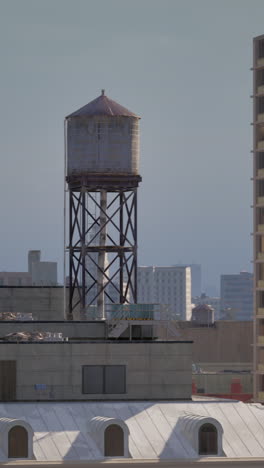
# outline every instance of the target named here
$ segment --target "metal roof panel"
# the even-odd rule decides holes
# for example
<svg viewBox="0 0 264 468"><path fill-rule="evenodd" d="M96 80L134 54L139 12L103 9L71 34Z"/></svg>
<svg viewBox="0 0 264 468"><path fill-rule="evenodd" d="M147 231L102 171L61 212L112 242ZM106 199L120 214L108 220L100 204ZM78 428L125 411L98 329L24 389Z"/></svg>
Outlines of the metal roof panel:
<svg viewBox="0 0 264 468"><path fill-rule="evenodd" d="M116 102L109 98L105 94L103 89L102 94L98 97L76 111L67 116L66 119L74 117L94 116L98 115L105 116L118 116L133 117L140 118L138 116Z"/></svg>

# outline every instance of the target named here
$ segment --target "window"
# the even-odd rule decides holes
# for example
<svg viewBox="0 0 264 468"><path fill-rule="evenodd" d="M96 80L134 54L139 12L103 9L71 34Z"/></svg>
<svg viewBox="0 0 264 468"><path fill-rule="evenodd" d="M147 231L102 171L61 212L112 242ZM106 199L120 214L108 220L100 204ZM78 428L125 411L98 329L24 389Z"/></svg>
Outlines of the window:
<svg viewBox="0 0 264 468"><path fill-rule="evenodd" d="M27 431L24 427L20 426L15 426L9 430L8 435L8 458L28 458L28 435Z"/></svg>
<svg viewBox="0 0 264 468"><path fill-rule="evenodd" d="M119 394L126 393L126 366L122 365L90 365L86 366L83 366L82 390L84 394Z"/></svg>
<svg viewBox="0 0 264 468"><path fill-rule="evenodd" d="M83 393L85 394L89 394L104 393L103 389L104 385L104 366L99 366L93 365L95 366L83 366Z"/></svg>
<svg viewBox="0 0 264 468"><path fill-rule="evenodd" d="M263 97L259 97L257 103L257 112L259 113L263 113L264 111L264 99ZM240 286L236 284L234 286L238 287ZM230 284L230 287L232 287L232 284Z"/></svg>
<svg viewBox="0 0 264 468"><path fill-rule="evenodd" d="M217 432L217 431L216 427L212 424L206 423L201 426L199 430L199 454L202 455L217 455L218 453Z"/></svg>
<svg viewBox="0 0 264 468"><path fill-rule="evenodd" d="M259 40L258 47L258 58L263 58L264 56L264 42L262 39L260 42Z"/></svg>
<svg viewBox="0 0 264 468"><path fill-rule="evenodd" d="M124 456L124 434L123 430L119 425L115 424L111 424L105 429L104 436L104 455L106 456L113 457Z"/></svg>

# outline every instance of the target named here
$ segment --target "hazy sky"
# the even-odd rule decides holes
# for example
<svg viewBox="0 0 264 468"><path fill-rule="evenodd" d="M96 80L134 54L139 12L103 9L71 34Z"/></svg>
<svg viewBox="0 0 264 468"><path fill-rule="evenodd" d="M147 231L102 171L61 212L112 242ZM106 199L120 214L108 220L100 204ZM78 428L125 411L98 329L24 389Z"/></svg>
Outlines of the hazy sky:
<svg viewBox="0 0 264 468"><path fill-rule="evenodd" d="M0 57L1 61L0 88L1 167L0 176L1 224L0 270L27 270L27 250L41 248L44 260L58 260L62 272L63 242L63 169L64 161L63 118L99 95L103 87L107 95L141 116L141 172L143 179L139 192L139 264L169 265L181 262L202 263L204 288L210 284L218 286L220 274L251 270L252 193L251 110L252 77L250 70L252 63L252 37L264 33L264 0L0 0Z"/></svg>

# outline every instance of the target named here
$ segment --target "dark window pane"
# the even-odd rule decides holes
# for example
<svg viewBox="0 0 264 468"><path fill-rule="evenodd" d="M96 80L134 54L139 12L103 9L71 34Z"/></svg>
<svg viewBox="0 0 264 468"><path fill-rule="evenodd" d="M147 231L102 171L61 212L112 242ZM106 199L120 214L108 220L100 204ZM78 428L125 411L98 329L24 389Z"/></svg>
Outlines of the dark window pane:
<svg viewBox="0 0 264 468"><path fill-rule="evenodd" d="M103 366L83 366L83 393L88 394L99 394L103 393Z"/></svg>
<svg viewBox="0 0 264 468"><path fill-rule="evenodd" d="M118 394L125 393L125 366L120 365L118 366L105 366L105 393L112 394Z"/></svg>
<svg viewBox="0 0 264 468"><path fill-rule="evenodd" d="M264 56L264 41L262 40L263 41L259 41L259 51L258 58L263 58Z"/></svg>
<svg viewBox="0 0 264 468"><path fill-rule="evenodd" d="M263 97L259 97L257 101L257 105L258 113L263 113L264 111L264 99Z"/></svg>

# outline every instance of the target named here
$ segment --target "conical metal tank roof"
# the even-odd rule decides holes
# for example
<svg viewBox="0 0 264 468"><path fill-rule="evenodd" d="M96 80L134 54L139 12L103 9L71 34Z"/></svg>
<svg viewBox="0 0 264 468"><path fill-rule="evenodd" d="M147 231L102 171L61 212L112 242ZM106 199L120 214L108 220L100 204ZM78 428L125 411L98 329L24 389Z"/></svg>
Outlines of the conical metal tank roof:
<svg viewBox="0 0 264 468"><path fill-rule="evenodd" d="M118 116L133 117L140 118L140 117L106 96L103 89L101 95L78 110L67 116L66 119L68 118L82 116L94 116L98 115L111 116Z"/></svg>

